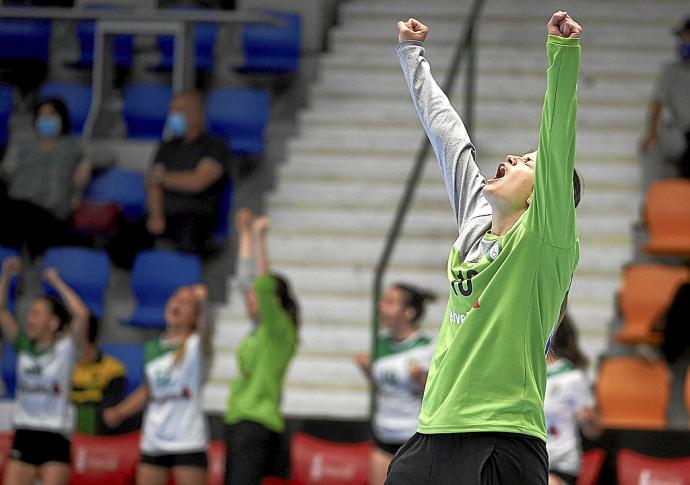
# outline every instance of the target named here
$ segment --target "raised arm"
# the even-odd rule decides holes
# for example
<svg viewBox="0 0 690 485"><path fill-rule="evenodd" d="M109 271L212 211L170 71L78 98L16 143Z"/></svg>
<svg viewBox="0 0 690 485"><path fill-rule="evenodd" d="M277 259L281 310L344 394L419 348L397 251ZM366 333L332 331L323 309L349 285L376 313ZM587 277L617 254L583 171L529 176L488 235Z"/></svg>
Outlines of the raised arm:
<svg viewBox="0 0 690 485"><path fill-rule="evenodd" d="M201 343L201 348L204 354L208 356L211 354L212 348L211 338L212 326L209 320L208 311L208 289L206 285L202 284L196 284L191 287L198 306L197 324L196 331L199 335Z"/></svg>
<svg viewBox="0 0 690 485"><path fill-rule="evenodd" d="M490 215L491 210L481 191L485 182L475 162L475 149L460 117L432 76L429 64L424 56L424 42L429 31L425 25L412 18L405 22L398 22L399 43L397 50L398 58L401 66L417 112L438 160L458 226L478 215Z"/></svg>
<svg viewBox="0 0 690 485"><path fill-rule="evenodd" d="M8 297L10 282L11 278L18 274L21 269L21 260L17 257L8 257L3 262L0 274L0 326L3 338L10 342L14 342L19 330L19 326L17 321L13 315L8 311Z"/></svg>
<svg viewBox="0 0 690 485"><path fill-rule="evenodd" d="M71 317L70 329L76 345L78 349L83 349L87 339L88 324L90 312L82 300L73 289L63 281L58 272L53 268L47 268L43 274L43 279L51 285L58 293L65 305Z"/></svg>
<svg viewBox="0 0 690 485"><path fill-rule="evenodd" d="M266 238L270 226L269 219L264 216L256 219L253 224L254 239L256 247L256 271L258 276L263 276L269 274L270 268Z"/></svg>
<svg viewBox="0 0 690 485"><path fill-rule="evenodd" d="M254 248L252 227L254 219L252 212L247 208L238 209L235 219L235 223L238 235L237 280L241 290L245 293L252 287L255 273Z"/></svg>
<svg viewBox="0 0 690 485"><path fill-rule="evenodd" d="M580 49L579 38L582 28L565 12L555 12L547 25L548 35L546 48L549 65L547 72L547 84L543 107L535 172L534 192L527 221L530 227L548 242L559 247L571 247L577 236L573 190L573 178L575 150L576 115L577 109L576 90L580 61Z"/></svg>

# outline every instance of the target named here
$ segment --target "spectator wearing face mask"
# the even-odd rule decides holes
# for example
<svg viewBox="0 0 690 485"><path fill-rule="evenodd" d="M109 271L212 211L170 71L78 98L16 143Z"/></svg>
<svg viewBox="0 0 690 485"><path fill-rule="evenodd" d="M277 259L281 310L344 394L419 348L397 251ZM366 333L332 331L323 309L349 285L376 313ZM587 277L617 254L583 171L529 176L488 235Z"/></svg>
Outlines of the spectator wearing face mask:
<svg viewBox="0 0 690 485"><path fill-rule="evenodd" d="M228 180L229 151L224 141L207 133L204 125L202 101L196 91L185 91L175 95L171 101L164 134L166 139L159 147L147 179L148 216L146 224L149 234L169 239L177 250L206 255L210 249L209 244L216 224L219 199Z"/></svg>
<svg viewBox="0 0 690 485"><path fill-rule="evenodd" d="M2 166L2 175L7 187L8 198L0 212L2 227L0 231L0 244L17 248L25 244L32 259L41 254L48 247L68 243L68 219L72 211L77 205L91 174L91 164L84 158L79 140L70 136L71 126L67 107L60 98L49 98L39 102L33 110L34 132L30 138L13 142Z"/></svg>
<svg viewBox="0 0 690 485"><path fill-rule="evenodd" d="M688 16L674 32L678 40L677 47L678 59L664 66L657 80L654 90L647 129L640 147L643 158L643 172L646 184L657 178L673 176L690 177L690 98L688 94L690 90L690 18Z"/></svg>

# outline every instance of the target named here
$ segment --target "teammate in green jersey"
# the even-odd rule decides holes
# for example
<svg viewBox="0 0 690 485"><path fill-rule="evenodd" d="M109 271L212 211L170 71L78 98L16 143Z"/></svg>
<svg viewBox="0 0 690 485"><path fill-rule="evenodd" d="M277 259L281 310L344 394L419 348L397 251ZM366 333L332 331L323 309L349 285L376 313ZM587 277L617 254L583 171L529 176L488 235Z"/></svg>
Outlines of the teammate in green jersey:
<svg viewBox="0 0 690 485"><path fill-rule="evenodd" d="M545 349L561 313L579 256L575 209L580 196L574 170L576 102L576 85L579 68L581 27L565 12L555 12L547 24L547 84L537 151L520 156L510 155L497 168L495 177L486 182L475 163L475 150L461 120L433 78L424 55L424 44L429 28L414 19L398 23L398 57L419 116L438 158L458 227L458 236L448 258L449 299L429 372L417 431L392 460L386 484L430 484L547 483L548 465L543 403L546 378Z"/></svg>

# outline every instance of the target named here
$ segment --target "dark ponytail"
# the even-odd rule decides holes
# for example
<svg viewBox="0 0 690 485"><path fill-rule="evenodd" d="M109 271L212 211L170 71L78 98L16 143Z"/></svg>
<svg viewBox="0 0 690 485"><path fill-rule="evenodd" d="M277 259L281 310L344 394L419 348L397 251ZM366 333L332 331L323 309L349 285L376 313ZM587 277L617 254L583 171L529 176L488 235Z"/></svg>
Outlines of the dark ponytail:
<svg viewBox="0 0 690 485"><path fill-rule="evenodd" d="M58 299L52 296L46 295L38 297L47 303L50 309L50 311L54 316L58 318L59 324L57 331L61 331L70 321L71 318L69 313L66 309L62 302Z"/></svg>
<svg viewBox="0 0 690 485"><path fill-rule="evenodd" d="M586 368L588 364L588 360L579 347L577 329L567 313L551 338L551 352L558 357L567 359L573 363L577 368Z"/></svg>
<svg viewBox="0 0 690 485"><path fill-rule="evenodd" d="M294 323L295 327L299 327L300 323L300 317L299 306L293 294L289 283L287 279L281 275L273 273L271 275L276 282L276 294L280 301L282 307Z"/></svg>
<svg viewBox="0 0 690 485"><path fill-rule="evenodd" d="M409 284L399 282L392 285L395 288L399 290L404 294L405 300L405 305L409 308L413 309L415 313L411 322L416 324L423 318L426 302L432 302L436 300L436 294Z"/></svg>

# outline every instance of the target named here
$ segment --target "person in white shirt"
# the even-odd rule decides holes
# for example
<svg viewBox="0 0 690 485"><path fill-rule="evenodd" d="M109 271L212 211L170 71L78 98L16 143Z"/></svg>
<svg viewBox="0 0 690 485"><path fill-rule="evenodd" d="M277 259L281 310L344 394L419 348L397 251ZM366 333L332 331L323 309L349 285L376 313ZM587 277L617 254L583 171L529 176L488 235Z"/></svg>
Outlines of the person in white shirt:
<svg viewBox="0 0 690 485"><path fill-rule="evenodd" d="M379 302L379 314L383 330L377 339L373 364L368 354L358 354L355 360L376 390L376 411L372 420L374 446L370 458L369 484L374 485L384 484L390 459L416 431L423 393L429 366L434 350L434 339L419 328L426 302L435 300L435 295L406 283L396 283L388 288Z"/></svg>
<svg viewBox="0 0 690 485"><path fill-rule="evenodd" d="M206 376L206 362L210 354L210 326L206 320L207 289L203 284L181 287L168 300L165 311L166 329L162 337L146 342L144 357L145 382L120 404L104 410L104 422L111 427L116 427L124 420L145 408L141 446L141 461L137 470L137 485L167 485L171 473L177 485L191 485L206 483L208 432L206 420L201 407L201 389Z"/></svg>
<svg viewBox="0 0 690 485"><path fill-rule="evenodd" d="M582 450L579 436L580 430L590 439L596 439L601 433L596 407L591 390L591 386L585 373L588 361L577 344L577 331L567 314L552 337L547 367L547 380L544 406L547 430L547 450L549 457L549 485L575 485L579 473Z"/></svg>
<svg viewBox="0 0 690 485"><path fill-rule="evenodd" d="M70 472L70 437L74 422L74 412L69 400L70 395L72 370L85 344L89 313L81 299L60 277L54 268L45 269L43 279L56 290L62 301L49 296L36 297L29 308L25 329L21 329L17 321L7 308L9 280L21 271L21 261L15 256L4 261L0 275L0 322L3 338L11 342L17 354L17 394L13 420L15 431L9 463L6 468L3 483L17 485L33 485L38 478L44 484L59 485L68 483Z"/></svg>

